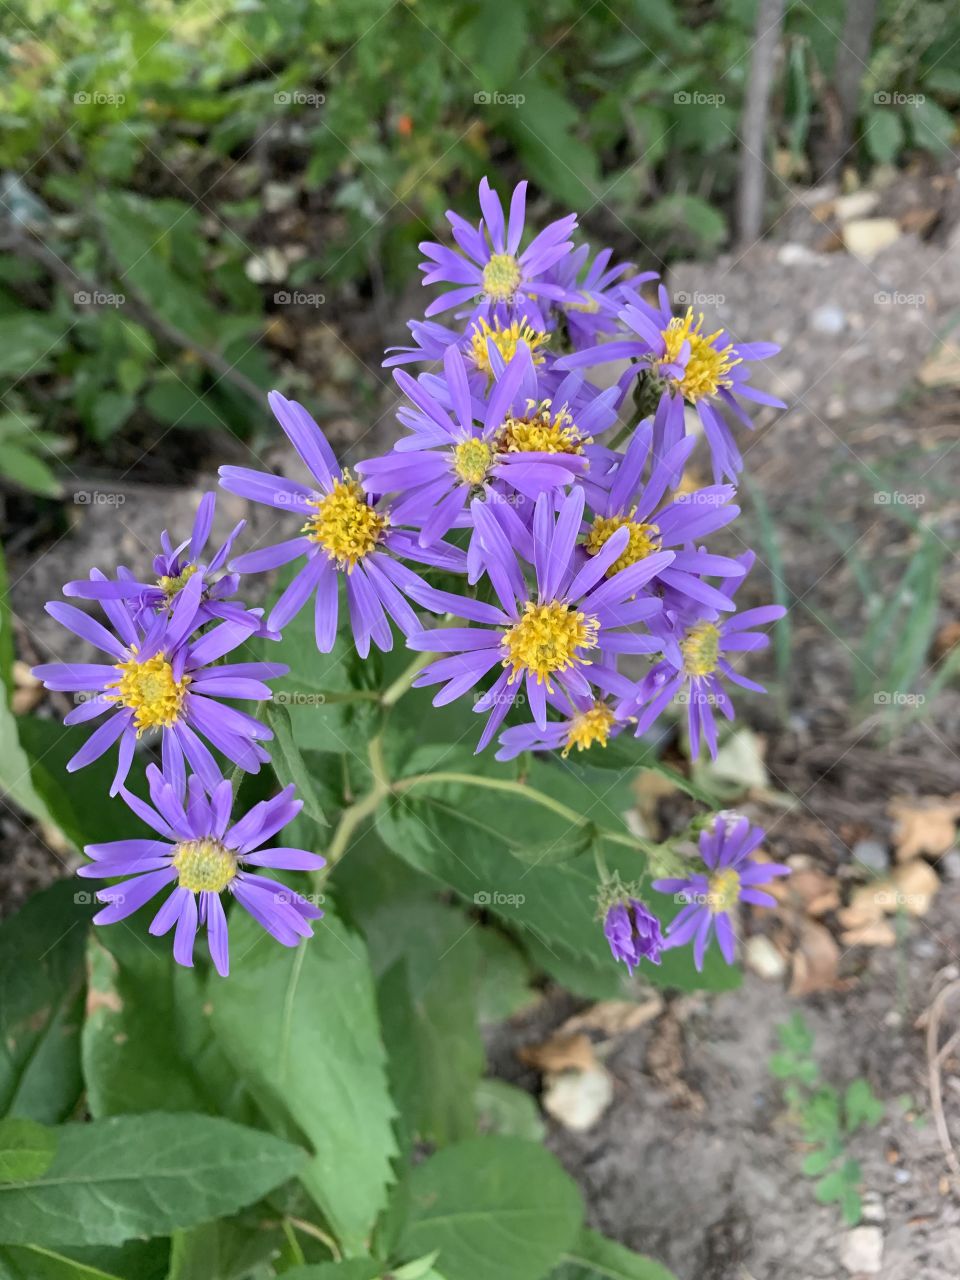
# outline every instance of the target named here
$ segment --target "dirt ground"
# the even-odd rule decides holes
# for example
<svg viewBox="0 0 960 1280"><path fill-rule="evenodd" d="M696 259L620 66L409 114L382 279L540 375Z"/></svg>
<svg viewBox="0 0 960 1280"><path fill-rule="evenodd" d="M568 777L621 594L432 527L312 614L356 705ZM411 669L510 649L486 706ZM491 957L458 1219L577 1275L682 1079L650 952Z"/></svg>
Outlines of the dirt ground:
<svg viewBox="0 0 960 1280"><path fill-rule="evenodd" d="M739 533L762 562L747 592L758 601L779 585L790 605L789 664L771 651L759 665L775 696L747 704L746 718L760 736L767 784L748 797L749 812L769 826L771 855L832 880L843 900L892 861L893 821L888 805L899 797L945 797L960 792L960 696L954 679L926 704L909 703L891 735L889 707L913 692L894 683L918 599L902 587L924 537L939 554L938 647L923 653L924 685L937 674L960 614L960 501L960 199L952 176L903 178L878 191L874 213L900 219L900 238L869 260L844 249L841 220L830 190L800 194L760 245L709 264L687 264L670 272L668 287L730 325L735 337L778 340L785 349L764 385L791 403L785 415L759 414L760 428L744 445L747 478ZM875 1274L883 1280L955 1280L960 1274L960 1177L952 1180L930 1105L923 1016L937 992L960 977L960 853L954 847L929 858L941 882L927 914L911 919L894 947L838 944L836 980L807 995L787 994L788 977L748 973L740 992L677 999L647 1025L615 1041L605 1062L615 1081L614 1102L593 1128L578 1135L549 1120L549 1143L584 1189L594 1225L669 1265L681 1280L812 1280ZM800 1007L814 1032L824 1078L839 1086L862 1074L887 1106L886 1119L850 1147L863 1167L868 1229L882 1238L881 1270L858 1268L838 1208L816 1203L796 1132L785 1120L781 1089L767 1071L777 1025ZM21 657L29 663L57 653L63 635L41 611L63 580L117 560L118 516L122 554L131 563L155 538L156 487L148 505L131 479L78 477L76 487L124 494L122 506L81 502L70 509L70 529L25 538L8 550ZM0 906L8 912L39 884L62 870L62 856L6 813L1 820ZM558 992L529 1014L490 1032L491 1069L535 1091L540 1079L517 1061L516 1049L544 1038L574 1007ZM345 409L331 433L340 444L390 440L389 391L382 388L362 424ZM941 1065L944 1119L960 1140L960 1064L948 1053ZM747 921L747 932L769 932L789 961L806 926L800 914L786 924ZM183 527L204 476L189 487L162 491L170 527ZM348 335L313 351L318 383L355 341ZM887 650L864 647L869 629L890 613ZM945 1007L941 1043L960 1025L960 995ZM827 909L816 926L841 939L836 909ZM351 367L377 365L373 351L360 346ZM229 498L219 514L225 528L240 514Z"/></svg>

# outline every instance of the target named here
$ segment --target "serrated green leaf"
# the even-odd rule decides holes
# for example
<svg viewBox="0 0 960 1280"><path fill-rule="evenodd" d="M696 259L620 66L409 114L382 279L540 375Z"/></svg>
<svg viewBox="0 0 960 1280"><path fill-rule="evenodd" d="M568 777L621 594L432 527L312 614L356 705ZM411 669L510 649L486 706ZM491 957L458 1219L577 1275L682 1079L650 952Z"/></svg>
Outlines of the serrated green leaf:
<svg viewBox="0 0 960 1280"><path fill-rule="evenodd" d="M133 1237L158 1236L231 1212L258 1199L302 1169L307 1155L301 1149L266 1133L240 1126L224 1119L200 1115L152 1113L60 1126L55 1159L43 1176L25 1183L0 1186L0 1243L52 1245L118 1244Z"/></svg>
<svg viewBox="0 0 960 1280"><path fill-rule="evenodd" d="M402 1252L416 1256L439 1250L438 1266L447 1280L538 1280L556 1263L577 1237L582 1219L582 1205L577 1187L550 1154L540 1146L510 1137L484 1137L447 1148L415 1168L409 1177L410 1215L401 1239Z"/></svg>
<svg viewBox="0 0 960 1280"><path fill-rule="evenodd" d="M534 1098L524 1090L498 1079L488 1078L480 1081L476 1093L476 1105L478 1117L478 1126L482 1132L521 1138L531 1141L542 1141L546 1132L546 1126Z"/></svg>
<svg viewBox="0 0 960 1280"><path fill-rule="evenodd" d="M323 810L320 795L295 739L289 712L283 703L275 699L267 704L266 718L275 735L272 762L274 771L281 784L293 783L296 787L298 797L303 801L304 811L315 822L322 826L329 825Z"/></svg>
<svg viewBox="0 0 960 1280"><path fill-rule="evenodd" d="M300 1175L304 1185L324 1213L346 1252L359 1254L386 1199L386 1188L391 1179L390 1160L396 1149L392 1133L393 1107L387 1086L385 1054L380 1036L372 977L363 939L343 926L328 908L314 935L294 949L282 948L245 914L234 912L230 923L233 966L229 981L211 983L208 996L214 1030L229 1059L270 1115L291 1124L308 1139L316 1154Z"/></svg>

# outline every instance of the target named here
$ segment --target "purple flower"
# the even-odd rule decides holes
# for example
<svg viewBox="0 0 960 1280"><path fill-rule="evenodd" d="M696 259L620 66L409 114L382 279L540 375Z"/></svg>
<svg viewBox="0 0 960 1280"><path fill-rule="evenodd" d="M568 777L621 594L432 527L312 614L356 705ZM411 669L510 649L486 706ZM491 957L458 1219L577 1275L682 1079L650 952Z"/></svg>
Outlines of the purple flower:
<svg viewBox="0 0 960 1280"><path fill-rule="evenodd" d="M415 380L401 370L394 377L416 408L402 407L398 416L410 430L390 454L361 462L357 469L368 490L404 495L393 509L393 519L419 528L420 547L429 547L456 525L469 523L468 506L477 497L520 495L533 501L542 493L563 487L587 471L589 463L584 448L592 442L592 432L605 430L615 419L615 391L586 395L581 376L567 376L558 386L554 399L545 398L527 347L522 343L509 364L497 366L497 376L488 401L479 400L470 390L464 358L455 345L444 352L444 378ZM511 503L496 503L497 516L515 538L530 540ZM480 575L475 541L469 553L471 582Z"/></svg>
<svg viewBox="0 0 960 1280"><path fill-rule="evenodd" d="M601 344L559 359L558 367L568 369L627 358L638 362L621 381L621 388L637 375L648 372L662 388L660 402L668 411L663 421L664 434L658 445L668 448L685 434L684 401L694 405L711 449L716 480L735 479L742 467L742 458L720 409L725 408L751 430L754 424L739 402L745 400L785 409L784 402L749 385L749 363L776 355L780 348L772 343L734 343L722 327L711 334L703 331L703 317L689 308L683 317L673 317L667 292L661 285L657 308L646 302L639 294L625 290L626 304L619 318L637 337Z"/></svg>
<svg viewBox="0 0 960 1280"><path fill-rule="evenodd" d="M107 906L94 917L94 924L107 925L125 919L170 885L177 884L155 916L148 931L161 936L175 927L173 954L179 965L192 966L197 927L205 925L211 958L222 977L229 973L228 927L221 896L225 890L280 943L291 948L313 933L309 923L324 913L280 882L250 871L249 867L309 872L325 865L324 857L299 849L273 846L262 848L303 808L290 785L273 798L254 805L242 818L231 824L232 794L230 782L220 778L207 793L195 774L186 782L182 770L173 770L165 776L152 764L147 770L152 806L123 789L122 796L130 808L161 838L119 840L85 847L93 862L78 869L79 876L97 879L130 877L95 894Z"/></svg>
<svg viewBox="0 0 960 1280"><path fill-rule="evenodd" d="M533 723L511 726L501 734L496 759L500 761L509 761L525 751L548 751L559 750L565 759L574 748L580 753L596 745L603 747L630 722L621 716L619 709L604 699L557 690L547 694L547 703L561 718L548 721L544 729Z"/></svg>
<svg viewBox="0 0 960 1280"><path fill-rule="evenodd" d="M717 754L717 736L714 707L731 722L735 717L733 705L724 687L725 680L744 688L763 693L763 686L739 674L723 654L756 651L768 647L770 636L752 629L776 621L787 612L781 605L762 606L720 619L714 609L698 615L682 612L675 614L670 607L671 601L665 601L664 614L653 624L662 640L664 656L641 680L636 697L619 708L621 713L637 715L636 737L646 732L670 702L679 695L688 705L688 725L691 757L699 753L701 737L706 740L712 758ZM743 580L742 576L720 590L729 600ZM755 558L751 551L737 558L747 574Z"/></svg>
<svg viewBox="0 0 960 1280"><path fill-rule="evenodd" d="M674 560L657 577L657 586L678 596L688 607L733 610L731 599L702 579L706 575L740 579L746 572L740 560L693 549L698 540L731 522L741 510L731 502L737 492L731 485L716 485L680 495L660 507L661 500L680 473L696 441L687 436L663 454L651 453L655 427L648 421L637 427L623 455L613 455L613 465L600 475L600 467L592 468L586 487L589 502L595 514L585 537L586 553L595 555L618 529L628 529L628 542L623 554L608 571L610 575L662 549L676 548Z"/></svg>
<svg viewBox="0 0 960 1280"><path fill-rule="evenodd" d="M464 553L442 542L431 548L421 548L413 534L394 528L394 514L365 492L348 470L341 470L326 437L303 406L272 391L268 401L281 426L314 480L314 488L266 473L230 466L220 467L220 482L225 489L258 503L290 512L302 522L297 537L235 558L230 567L240 573L260 573L302 558L306 561L274 605L266 626L279 631L315 595L315 638L321 652L330 652L335 642L338 623L340 578L345 578L351 626L359 654L366 658L372 641L384 652L392 648L391 618L407 636L420 629L416 614L402 593L423 580L395 557L403 556L457 572L465 568Z"/></svg>
<svg viewBox="0 0 960 1280"><path fill-rule="evenodd" d="M408 639L409 648L450 655L428 664L413 682L416 686L443 684L433 700L440 707L469 692L495 667L504 668L492 687L476 701L475 712L491 712L477 750L485 748L523 687L537 728L547 729L547 696L558 687L570 697L594 697L593 689L630 700L637 686L615 670L616 654L652 652L660 642L648 634L621 630L658 615L662 602L641 592L650 579L670 562L673 552L659 553L605 580L606 569L621 555L627 540L626 530L614 535L600 552L579 567L574 551L584 511L584 492L579 486L562 499L555 519L553 495L544 494L537 500L533 521L534 564L537 588L534 596L525 581L516 552L486 504L475 500L471 508L484 555L484 564L500 606L425 587L411 588L411 596L425 606L485 626L441 628Z"/></svg>
<svg viewBox="0 0 960 1280"><path fill-rule="evenodd" d="M574 247L569 237L578 224L575 213L550 224L520 253L525 223L526 181L519 183L513 193L506 222L499 197L484 178L480 183L479 200L483 216L477 228L451 210L446 215L461 253L436 243L424 242L419 245L428 260L420 265L425 285L443 282L456 286L430 304L425 314L429 317L465 304L475 304L473 314L507 321L524 316L537 330L548 328L539 305L540 301L577 301L576 294L546 280L546 272Z"/></svg>
<svg viewBox="0 0 960 1280"><path fill-rule="evenodd" d="M624 961L630 975L643 958L658 966L661 962L661 953L664 943L660 922L642 901L632 897L612 904L607 911L604 922L604 932L615 960Z"/></svg>
<svg viewBox="0 0 960 1280"><path fill-rule="evenodd" d="M775 899L759 887L776 877L790 874L790 867L780 864L757 862L753 856L764 839L764 829L750 825L749 820L734 813L719 813L711 830L701 831L698 847L706 870L685 877L661 879L654 882L654 888L660 892L672 894L685 905L668 926L666 950L694 941L694 963L698 971L702 970L705 951L714 932L726 963L733 964L735 954L734 912L739 901L762 906L775 906Z"/></svg>
<svg viewBox="0 0 960 1280"><path fill-rule="evenodd" d="M590 262L590 246L582 245L557 261L547 274L547 279L567 292L568 300L555 303L555 310L565 323L572 347L576 350L595 345L600 335L615 332L618 326L618 316L624 305L624 276L632 270L632 264L622 263L610 268L611 249L602 249ZM629 285L631 289L658 278L658 272L646 272L630 276Z"/></svg>
<svg viewBox="0 0 960 1280"><path fill-rule="evenodd" d="M261 631L261 610L248 610L239 602L233 600L239 586L239 575L227 573L216 577L225 566L234 542L246 524L242 519L207 563L201 559L211 532L217 496L213 492L204 494L199 504L190 539L174 548L166 530L161 535L161 552L153 560L155 580L141 581L126 567L118 566L116 579L111 580L93 570L89 579L69 582L62 588L68 597L91 600L124 600L130 605L136 620L147 627L155 614L172 609L184 588L196 574L202 577L204 584L196 617L196 624L217 619L245 622L252 631Z"/></svg>
<svg viewBox="0 0 960 1280"><path fill-rule="evenodd" d="M409 347L390 347L383 367L415 363L435 363L442 360L447 349L452 346L459 347L466 361L471 389L479 394L483 392L496 375L489 345L494 345L502 364L509 364L522 342L529 349L533 363L538 366L554 359L547 348L552 335L531 325L525 316L505 323L495 315L492 324L482 315L468 323L465 331L451 329L432 321L409 321L408 327L416 345Z"/></svg>
<svg viewBox="0 0 960 1280"><path fill-rule="evenodd" d="M51 663L33 669L47 689L84 693L87 699L65 717L65 724L85 723L106 714L106 718L65 766L71 772L95 761L119 740L118 768L110 793L115 795L128 774L137 739L153 730L161 731L164 766L186 759L207 784L219 778L219 771L203 737L240 767L254 774L269 757L259 741L272 739L272 732L251 715L222 703L220 699L267 700L272 693L264 681L287 673L289 667L275 663L219 664L218 660L248 639L252 631L247 623L221 622L198 638L187 640L196 623L204 579L197 573L179 593L170 615L158 615L146 630L136 622L126 602L112 598L100 602L113 627L112 631L71 604L50 601L45 610L73 633L110 656L110 663Z"/></svg>

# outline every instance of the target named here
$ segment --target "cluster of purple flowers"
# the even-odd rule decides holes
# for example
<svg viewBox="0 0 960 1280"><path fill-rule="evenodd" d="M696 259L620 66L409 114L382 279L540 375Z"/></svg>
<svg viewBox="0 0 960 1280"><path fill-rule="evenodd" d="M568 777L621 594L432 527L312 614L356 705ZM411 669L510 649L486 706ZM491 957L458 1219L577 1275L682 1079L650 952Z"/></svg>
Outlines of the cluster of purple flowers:
<svg viewBox="0 0 960 1280"><path fill-rule="evenodd" d="M51 663L36 671L48 687L82 697L67 722L101 721L67 767L77 769L119 745L114 790L160 837L91 848L87 875L137 877L104 891L100 922L114 921L172 885L151 927L157 933L176 926L175 958L190 964L197 925L206 923L213 962L227 970L226 924L220 894L230 893L280 941L292 946L320 913L303 897L244 868L318 869L324 859L299 849L260 849L299 808L289 790L230 824L231 790L220 761L255 773L268 758L269 729L230 702L262 703L285 668L277 663L220 661L255 635L273 639L311 601L319 651L334 648L343 596L358 654L392 649L398 630L409 648L432 655L414 683L438 687L435 706L469 696L485 719L478 751L498 737L497 758L506 761L525 751L586 752L621 732L646 733L672 701L686 702L691 751L718 749L715 710L733 719L729 685L760 688L734 670L731 655L769 642L760 630L783 612L771 606L737 612L734 597L753 559L712 554L702 541L738 516L733 483L741 464L728 418L751 425L741 402L781 403L748 384L747 366L776 353L773 344L741 344L692 312L674 318L662 286L654 304L638 291L655 277L574 244L575 214L558 220L530 239L526 232L526 182L516 186L507 211L484 179L477 226L449 212L454 245L422 244L424 284L448 286L410 326L413 345L387 352L386 366L433 365L416 376L397 366L402 435L390 452L344 468L305 407L273 391L269 405L307 473L302 480L228 465L220 469L221 487L288 519L290 537L234 555L242 525L207 559L215 497L203 498L190 540L175 548L165 533L152 575L142 579L125 568L66 585L66 595L98 603L109 625L62 601L46 606L56 619L107 656L98 663ZM688 916L667 941L641 901L614 903L605 928L614 951L630 965L691 934ZM238 600L242 576L294 565L288 584L266 615ZM150 770L151 808L125 786L137 743L145 734L159 738L162 767ZM715 484L698 488L686 483L684 469L697 440L691 422L711 447ZM625 369L606 389L588 380L585 371L616 359ZM637 385L650 416L632 422L628 397ZM612 446L616 431L630 435L622 453ZM696 924L698 957L709 933ZM724 955L730 936L714 921Z"/></svg>

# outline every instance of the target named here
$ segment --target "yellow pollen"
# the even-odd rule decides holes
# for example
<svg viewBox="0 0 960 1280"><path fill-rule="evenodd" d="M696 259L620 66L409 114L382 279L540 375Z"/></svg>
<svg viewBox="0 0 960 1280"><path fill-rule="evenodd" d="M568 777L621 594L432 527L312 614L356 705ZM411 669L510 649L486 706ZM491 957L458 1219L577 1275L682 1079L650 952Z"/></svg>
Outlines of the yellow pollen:
<svg viewBox="0 0 960 1280"><path fill-rule="evenodd" d="M546 683L547 690L553 692L550 676L578 665L592 665L579 651L596 647L599 628L598 620L576 610L573 606L557 601L541 604L527 601L522 618L504 634L502 643L505 651L503 666L512 668L508 682L514 683L523 671L535 674L537 683Z"/></svg>
<svg viewBox="0 0 960 1280"><path fill-rule="evenodd" d="M534 452L574 454L582 454L584 445L592 443L592 437L585 437L581 435L565 405L554 412L548 399L538 404L528 400L526 416L520 417L509 416L505 420L496 438L496 444L499 452Z"/></svg>
<svg viewBox="0 0 960 1280"><path fill-rule="evenodd" d="M565 759L574 746L579 752L588 749L595 743L599 743L602 747L606 747L611 729L615 722L614 711L604 703L597 702L590 709L577 715L571 720L564 749L561 754Z"/></svg>
<svg viewBox="0 0 960 1280"><path fill-rule="evenodd" d="M589 554L597 554L613 534L625 526L628 530L628 541L623 553L605 572L608 577L660 550L663 546L658 525L633 521L635 506L627 516L621 515L608 517L596 516L585 541L585 548Z"/></svg>
<svg viewBox="0 0 960 1280"><path fill-rule="evenodd" d="M320 499L310 501L309 505L315 507L316 511L302 528L302 532L325 549L330 558L336 560L340 568L350 573L359 561L374 549L382 537L388 518L377 513L367 502L360 484L345 469L341 479L335 481L332 492Z"/></svg>
<svg viewBox="0 0 960 1280"><path fill-rule="evenodd" d="M118 691L108 697L133 711L138 738L145 730L155 727L171 727L180 717L184 696L191 677L185 675L175 681L171 663L160 654L143 661L133 658L114 665L121 678L107 687Z"/></svg>
<svg viewBox="0 0 960 1280"><path fill-rule="evenodd" d="M550 335L543 331L533 329L525 318L521 321L515 320L508 326L503 326L497 317L492 328L482 316L471 334L472 356L477 369L489 376L493 374L488 351L488 341L495 345L505 362L509 362L515 354L519 343L524 342L529 348L534 365L543 364L545 357L537 349L548 343Z"/></svg>
<svg viewBox="0 0 960 1280"><path fill-rule="evenodd" d="M512 254L494 253L483 269L482 277L483 291L486 296L499 300L507 300L515 294L521 282L522 275L518 260Z"/></svg>
<svg viewBox="0 0 960 1280"><path fill-rule="evenodd" d="M731 867L715 873L708 878L708 886L707 905L712 914L729 911L739 900L741 884L740 877L737 871Z"/></svg>
<svg viewBox="0 0 960 1280"><path fill-rule="evenodd" d="M179 874L179 885L195 893L206 892L220 893L229 885L237 873L236 857L222 844L211 837L178 843L172 863Z"/></svg>
<svg viewBox="0 0 960 1280"><path fill-rule="evenodd" d="M197 571L198 566L194 563L186 567L179 575L175 576L162 575L157 581L157 587L164 593L168 602L181 590Z"/></svg>
<svg viewBox="0 0 960 1280"><path fill-rule="evenodd" d="M683 376L674 383L685 399L694 403L703 398L716 395L719 389L731 386L730 372L742 359L732 355L733 343L719 349L715 342L725 332L721 329L711 334L702 334L703 314L699 315L695 322L692 308L688 308L685 316L673 318L662 332L666 350L660 363L674 363L679 356L684 343L689 343L690 350Z"/></svg>
<svg viewBox="0 0 960 1280"><path fill-rule="evenodd" d="M585 293L583 302L572 302L564 304L566 310L590 314L594 314L598 312L600 308L599 300Z"/></svg>
<svg viewBox="0 0 960 1280"><path fill-rule="evenodd" d="M493 455L492 447L481 439L472 438L462 442L454 447L454 469L459 479L471 485L480 485L486 479Z"/></svg>
<svg viewBox="0 0 960 1280"><path fill-rule="evenodd" d="M699 677L711 674L718 667L720 632L714 624L703 621L688 630L680 645L684 660L685 671L689 676Z"/></svg>

